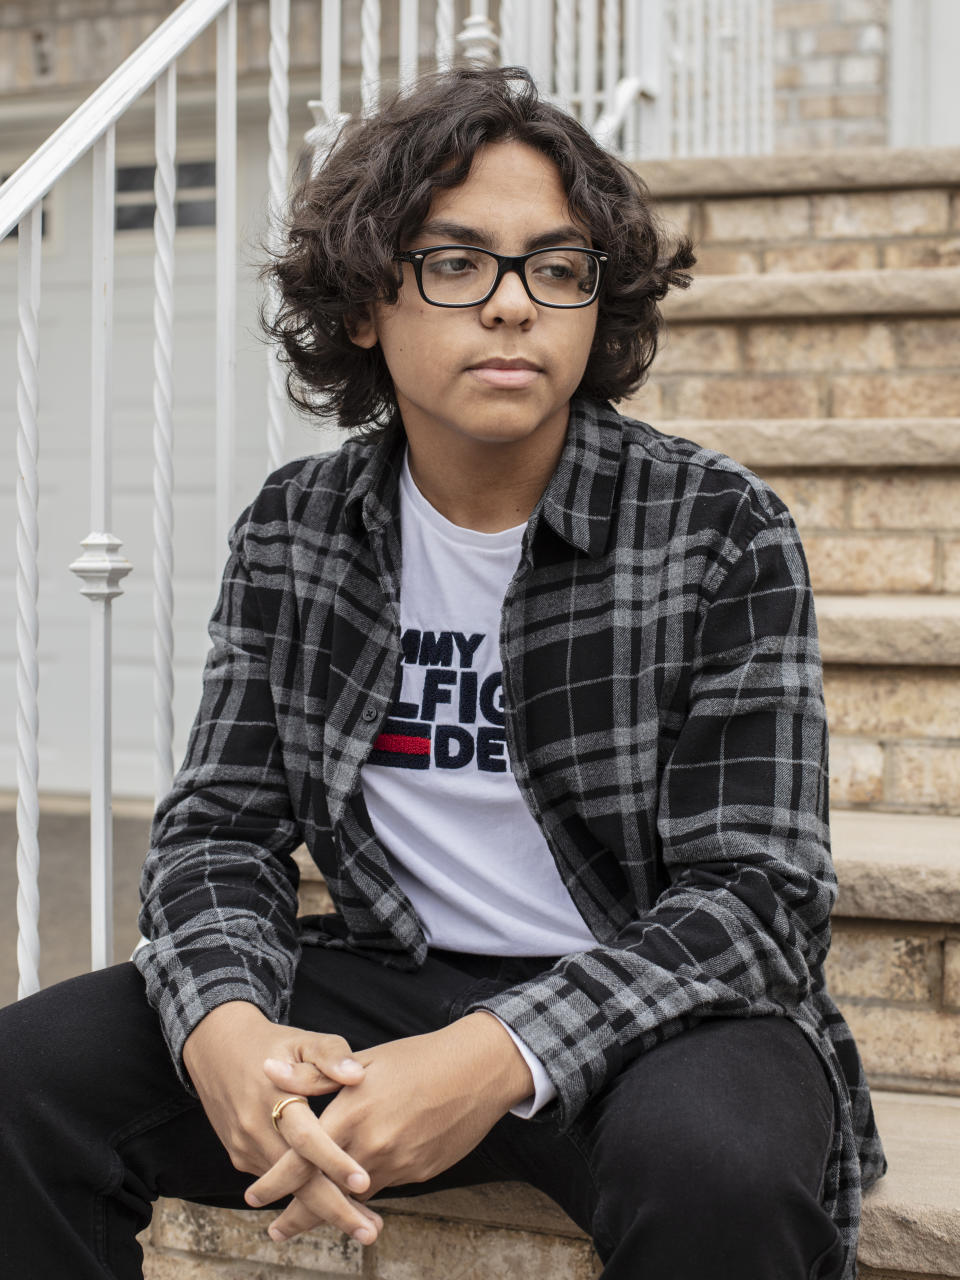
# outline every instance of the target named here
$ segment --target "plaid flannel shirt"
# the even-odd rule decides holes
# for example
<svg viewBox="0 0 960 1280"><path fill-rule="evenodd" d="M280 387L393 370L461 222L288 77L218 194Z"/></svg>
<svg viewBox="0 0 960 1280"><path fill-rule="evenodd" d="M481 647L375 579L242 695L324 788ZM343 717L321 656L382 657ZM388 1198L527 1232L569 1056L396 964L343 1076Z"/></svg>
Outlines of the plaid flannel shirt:
<svg viewBox="0 0 960 1280"><path fill-rule="evenodd" d="M526 528L519 566L505 597L500 638L507 745L515 779L596 942L531 980L453 1011L484 1008L500 1016L542 1061L559 1095L529 1122L573 1123L581 1109L634 1057L707 1017L780 1015L797 1022L823 1061L835 1096L836 1126L823 1195L848 1247L847 1276L854 1277L861 1190L886 1169L861 1064L850 1031L823 987L835 889L827 824L827 738L814 610L805 561L794 522L776 495L746 469L721 455L622 417L610 405L575 398L561 460ZM229 558L213 619L202 701L182 767L156 814L142 885L141 929L152 942L135 955L179 1070L184 1039L208 1010L229 999L251 1000L273 1020L285 1020L301 942L351 948L403 969L422 965L428 946L413 906L395 882L363 803L359 774L400 687L398 473L405 438L396 425L379 444L350 440L333 454L293 462L274 473L231 531ZM296 920L298 871L291 854L303 841L324 875L339 915Z"/></svg>

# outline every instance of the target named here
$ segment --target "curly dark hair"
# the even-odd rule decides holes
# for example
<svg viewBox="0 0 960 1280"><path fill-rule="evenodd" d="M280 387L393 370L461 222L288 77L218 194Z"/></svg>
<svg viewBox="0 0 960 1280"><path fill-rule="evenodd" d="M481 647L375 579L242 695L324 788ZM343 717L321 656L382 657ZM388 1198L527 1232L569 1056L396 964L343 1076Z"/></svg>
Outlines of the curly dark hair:
<svg viewBox="0 0 960 1280"><path fill-rule="evenodd" d="M426 219L435 190L463 183L479 148L488 142L519 141L539 150L557 165L571 211L609 259L599 300L596 333L579 391L602 399L620 400L640 385L655 354L662 321L659 305L670 287L687 287L695 258L688 238L670 245L652 209L647 187L631 168L604 150L576 120L541 97L525 69L464 67L423 77L410 92L396 94L376 114L347 122L318 171L303 178L292 193L284 249L270 260L261 274L275 285L280 305L275 315L260 314L265 333L282 345L290 399L306 412L335 415L342 427L376 433L398 413L393 384L379 345L366 350L351 342L348 326L375 302L396 303L401 281L394 255Z"/></svg>

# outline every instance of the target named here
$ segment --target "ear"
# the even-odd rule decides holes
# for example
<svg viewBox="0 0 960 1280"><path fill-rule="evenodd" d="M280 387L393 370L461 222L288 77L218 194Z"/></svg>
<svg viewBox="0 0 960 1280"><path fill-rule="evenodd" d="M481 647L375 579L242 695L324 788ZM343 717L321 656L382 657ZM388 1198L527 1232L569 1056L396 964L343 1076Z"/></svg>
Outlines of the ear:
<svg viewBox="0 0 960 1280"><path fill-rule="evenodd" d="M369 314L364 315L358 314L345 317L345 326L350 340L355 344L366 349L372 349L379 341L375 318Z"/></svg>

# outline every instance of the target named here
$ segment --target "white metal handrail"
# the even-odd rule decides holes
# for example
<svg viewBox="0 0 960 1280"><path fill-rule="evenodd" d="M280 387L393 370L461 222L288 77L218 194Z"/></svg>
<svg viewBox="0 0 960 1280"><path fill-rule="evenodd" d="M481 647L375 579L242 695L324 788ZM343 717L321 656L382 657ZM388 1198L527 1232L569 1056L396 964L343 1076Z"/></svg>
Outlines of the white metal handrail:
<svg viewBox="0 0 960 1280"><path fill-rule="evenodd" d="M185 0L73 113L11 176L0 189L0 239L6 236L23 217L128 109L172 62L176 60L233 0Z"/></svg>

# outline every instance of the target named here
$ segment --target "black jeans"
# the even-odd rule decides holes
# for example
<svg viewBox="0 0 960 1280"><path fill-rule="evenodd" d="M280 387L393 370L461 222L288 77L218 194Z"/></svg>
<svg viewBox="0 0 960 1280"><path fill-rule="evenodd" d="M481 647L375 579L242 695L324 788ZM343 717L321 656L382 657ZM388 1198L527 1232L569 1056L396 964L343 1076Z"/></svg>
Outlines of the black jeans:
<svg viewBox="0 0 960 1280"><path fill-rule="evenodd" d="M523 1180L543 1190L592 1236L609 1280L837 1280L844 1267L838 1232L818 1200L833 1126L833 1103L824 1070L800 1031L785 1018L709 1019L636 1058L589 1104L565 1133L554 1123L505 1116L467 1157L430 1182L383 1189L387 1197L500 1180ZM137 1233L147 1224L157 1195L241 1208L251 1176L235 1171L198 1103L177 1080L136 968L126 964L65 982L0 1011L0 1274L6 1280L131 1280L142 1275ZM290 1022L303 1027L342 1034L354 1050L446 1025L476 993L514 984L551 963L549 959L501 959L432 951L421 971L407 974L340 950L310 947L299 967Z"/></svg>

